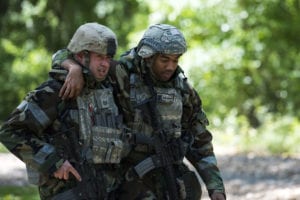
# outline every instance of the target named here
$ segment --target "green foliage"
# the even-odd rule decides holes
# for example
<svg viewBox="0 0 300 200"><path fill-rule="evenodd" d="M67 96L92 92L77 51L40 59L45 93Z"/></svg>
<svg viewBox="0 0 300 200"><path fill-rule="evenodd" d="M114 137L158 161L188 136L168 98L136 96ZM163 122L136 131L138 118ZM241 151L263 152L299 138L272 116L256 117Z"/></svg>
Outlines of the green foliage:
<svg viewBox="0 0 300 200"><path fill-rule="evenodd" d="M0 142L0 153L8 153L9 152L5 146Z"/></svg>
<svg viewBox="0 0 300 200"><path fill-rule="evenodd" d="M268 150L275 154L289 154L300 153L300 149L299 145L300 139L300 125L299 120L289 116L282 117L278 119L273 116L269 116L264 123L258 130L257 137L253 138L252 142L254 142L252 146L255 145L259 145L265 148L264 150Z"/></svg>
<svg viewBox="0 0 300 200"><path fill-rule="evenodd" d="M21 99L24 98L27 92L35 88L36 86L47 78L47 73L50 68L51 59L49 54L44 48L40 47L36 47L35 49L31 49L31 44L25 43L23 47L19 47L13 44L10 40L2 39L2 43L3 52L14 57L14 60L8 66L8 63L2 66L4 74L1 74L0 84L4 86L0 90L1 96L0 103L7 106L0 107L0 117L2 119L8 115L14 107L20 103Z"/></svg>
<svg viewBox="0 0 300 200"><path fill-rule="evenodd" d="M253 152L258 154L263 153L279 154L290 155L300 155L300 149L299 145L300 139L300 122L292 116L276 117L270 113L266 113L266 110L259 108L260 112L259 114L262 125L258 128L254 128L250 126L245 116L236 116L237 112L228 113L228 116L224 119L223 123L219 123L218 118L212 118L213 126L212 130L215 134L215 139L217 143L230 147L235 147L236 150L240 152Z"/></svg>
<svg viewBox="0 0 300 200"><path fill-rule="evenodd" d="M247 116L249 123L254 127L260 126L255 113L258 106L266 106L270 113L291 114L299 117L299 98L296 98L297 94L296 87L292 87L298 85L300 80L298 63L300 58L298 42L300 38L296 36L295 32L300 33L295 23L300 20L299 7L299 1L274 1L265 2L257 1L240 1L240 4L234 4L228 8L233 11L229 13L227 9L217 10L219 20L215 20L215 14L198 15L215 25L210 25L211 30L206 32L211 32L215 31L217 34L208 35L200 53L206 53L209 58L202 62L202 66L194 66L190 74L196 74L196 76L192 76L199 93L209 99L208 110L217 113L224 117L229 110L233 108L237 108L240 115ZM199 77L204 77L204 80L199 80ZM222 92L216 92L214 88ZM223 102L218 104L216 101ZM215 29L219 26L219 30ZM210 91L206 91L208 87Z"/></svg>
<svg viewBox="0 0 300 200"><path fill-rule="evenodd" d="M39 197L38 190L36 187L30 186L26 186L22 187L18 186L1 186L0 189L0 199L3 200L37 200L41 199Z"/></svg>

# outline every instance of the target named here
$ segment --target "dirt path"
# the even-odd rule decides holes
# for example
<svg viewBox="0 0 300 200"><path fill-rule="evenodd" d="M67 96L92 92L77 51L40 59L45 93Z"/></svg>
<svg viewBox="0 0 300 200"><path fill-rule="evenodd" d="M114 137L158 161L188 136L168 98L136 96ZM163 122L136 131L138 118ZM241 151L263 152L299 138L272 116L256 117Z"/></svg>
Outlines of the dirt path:
<svg viewBox="0 0 300 200"><path fill-rule="evenodd" d="M272 156L258 156L250 154L241 154L226 152L220 148L216 153L220 169L221 169L227 192L227 199L230 200L294 200L300 200L300 157L287 158ZM0 185L26 185L28 184L26 176L26 172L24 164L11 154L0 154ZM202 188L204 192L202 200L208 200L206 189Z"/></svg>
<svg viewBox="0 0 300 200"><path fill-rule="evenodd" d="M0 186L3 185L16 185L20 186L28 184L25 166L19 159L11 154L7 153L0 153Z"/></svg>
<svg viewBox="0 0 300 200"><path fill-rule="evenodd" d="M276 200L300 200L300 157L291 158L287 158L272 156L257 156L249 154L248 155L236 154L231 155L222 155L218 156L219 167L222 171L223 177L225 182L225 186L228 192L228 199L240 199Z"/></svg>

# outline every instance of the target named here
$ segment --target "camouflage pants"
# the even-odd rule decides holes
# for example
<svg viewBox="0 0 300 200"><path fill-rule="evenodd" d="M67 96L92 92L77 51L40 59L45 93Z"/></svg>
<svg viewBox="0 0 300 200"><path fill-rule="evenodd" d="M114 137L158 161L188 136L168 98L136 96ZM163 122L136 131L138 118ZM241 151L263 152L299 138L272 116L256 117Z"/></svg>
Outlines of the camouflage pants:
<svg viewBox="0 0 300 200"><path fill-rule="evenodd" d="M137 200L155 200L157 199L162 200L166 199L167 200L171 198L168 192L168 188L166 180L162 169L156 169L151 171L141 179L137 178L137 177L132 180L123 182L117 192L118 194L117 199L122 200L132 199ZM200 184L195 174L189 170L186 166L182 165L175 169L176 173L176 177L178 191L178 195L180 199L191 200L199 200L201 197L201 193L202 193Z"/></svg>
<svg viewBox="0 0 300 200"><path fill-rule="evenodd" d="M43 184L39 186L39 192L41 200L48 200L52 199L59 200L81 200L85 199L90 200L94 199L95 200L99 200L112 199L109 197L118 186L120 182L119 178L115 170L109 170L98 170L91 176L85 176L81 174L82 180L83 181L79 182L72 176L70 176L69 180L62 180L52 177ZM89 171L93 171L92 169Z"/></svg>

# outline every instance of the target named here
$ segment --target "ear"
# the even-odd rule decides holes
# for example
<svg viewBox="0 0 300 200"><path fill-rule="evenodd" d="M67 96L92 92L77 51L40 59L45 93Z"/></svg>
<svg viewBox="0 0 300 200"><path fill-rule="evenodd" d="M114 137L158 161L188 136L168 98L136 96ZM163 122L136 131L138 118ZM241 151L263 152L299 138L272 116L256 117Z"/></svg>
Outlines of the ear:
<svg viewBox="0 0 300 200"><path fill-rule="evenodd" d="M144 58L146 62L152 62L156 57L157 59L157 54L151 56L150 57Z"/></svg>
<svg viewBox="0 0 300 200"><path fill-rule="evenodd" d="M78 62L83 63L84 59L84 52L82 51L77 53L74 55L74 57Z"/></svg>
<svg viewBox="0 0 300 200"><path fill-rule="evenodd" d="M81 52L79 52L75 54L75 58L80 59L82 59L84 56L84 54L82 50Z"/></svg>

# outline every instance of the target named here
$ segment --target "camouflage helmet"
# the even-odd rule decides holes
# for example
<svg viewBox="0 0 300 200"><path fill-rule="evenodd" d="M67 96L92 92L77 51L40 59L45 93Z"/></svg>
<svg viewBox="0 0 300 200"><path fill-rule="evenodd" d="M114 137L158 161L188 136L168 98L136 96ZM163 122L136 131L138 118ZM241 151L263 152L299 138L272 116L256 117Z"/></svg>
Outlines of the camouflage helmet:
<svg viewBox="0 0 300 200"><path fill-rule="evenodd" d="M142 57L142 58L146 58L151 56L157 53L168 54L184 54L187 48L185 39L183 35L176 27L166 24L157 24L149 27L144 34L138 46L138 55Z"/></svg>
<svg viewBox="0 0 300 200"><path fill-rule="evenodd" d="M112 30L105 26L94 22L92 23L87 23L82 25L77 29L67 47L71 52L76 53L77 53L84 50L90 51L101 54L108 55L112 57L115 55L117 47L117 40L116 36Z"/></svg>

